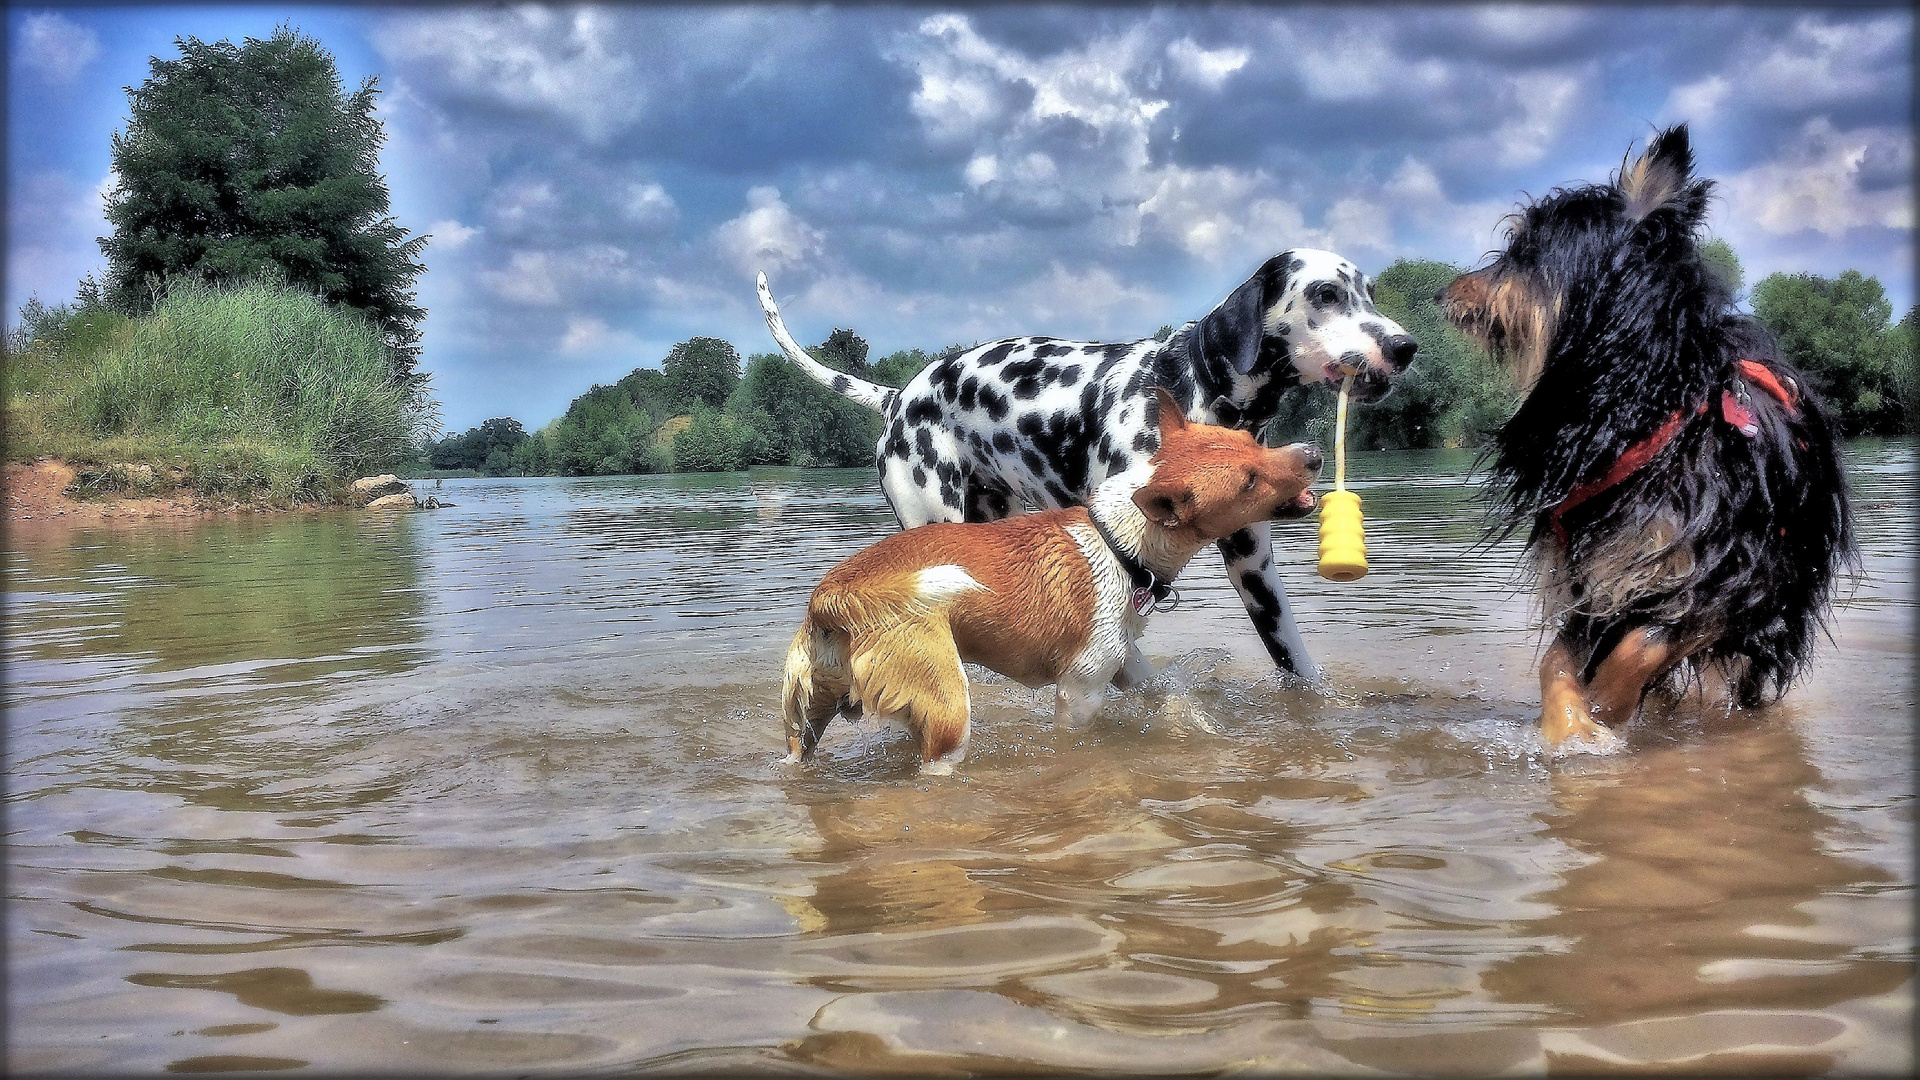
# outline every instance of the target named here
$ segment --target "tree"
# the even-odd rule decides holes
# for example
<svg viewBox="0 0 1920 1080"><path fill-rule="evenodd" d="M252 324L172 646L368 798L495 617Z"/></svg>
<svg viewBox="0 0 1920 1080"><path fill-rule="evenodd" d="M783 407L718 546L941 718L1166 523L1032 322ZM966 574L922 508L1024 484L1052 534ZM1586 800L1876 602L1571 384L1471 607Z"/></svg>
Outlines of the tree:
<svg viewBox="0 0 1920 1080"><path fill-rule="evenodd" d="M1700 246L1698 250L1701 257L1728 286L1730 293L1738 294L1744 284L1744 270L1740 260L1729 243L1723 239L1716 238Z"/></svg>
<svg viewBox="0 0 1920 1080"><path fill-rule="evenodd" d="M676 435L673 441L673 460L676 471L688 472L711 471L734 471L747 468L759 449L762 436L754 427L737 421L728 415L697 404L690 418L690 424Z"/></svg>
<svg viewBox="0 0 1920 1080"><path fill-rule="evenodd" d="M921 349L914 348L894 352L874 363L868 370L868 377L874 381L893 387L902 387L933 359Z"/></svg>
<svg viewBox="0 0 1920 1080"><path fill-rule="evenodd" d="M1755 285L1752 296L1754 314L1776 338L1782 357L1805 373L1839 417L1844 434L1888 434L1901 428L1903 411L1900 346L1905 337L1889 325L1892 307L1878 279L1849 269L1833 279L1811 274L1773 273Z"/></svg>
<svg viewBox="0 0 1920 1080"><path fill-rule="evenodd" d="M448 436L428 448L428 465L435 469L468 469L484 471L491 475L504 475L508 468L512 452L529 437L519 421L511 418L492 418L462 434ZM503 455L497 463L492 458L497 453Z"/></svg>
<svg viewBox="0 0 1920 1080"><path fill-rule="evenodd" d="M683 413L696 401L712 408L720 408L738 385L741 377L740 357L731 344L723 340L709 337L696 337L675 345L661 366L667 387Z"/></svg>
<svg viewBox="0 0 1920 1080"><path fill-rule="evenodd" d="M818 383L781 354L755 354L750 360L746 374L727 411L752 426L762 438L751 463L823 467L870 466L880 429L879 416Z"/></svg>
<svg viewBox="0 0 1920 1080"><path fill-rule="evenodd" d="M858 376L865 377L869 374L866 362L869 349L867 342L849 329L835 328L825 342L808 350L816 359L832 368Z"/></svg>
<svg viewBox="0 0 1920 1080"><path fill-rule="evenodd" d="M133 315L149 312L166 280L183 275L223 284L258 278L276 278L367 314L385 337L397 376L410 375L418 354L419 324L424 315L412 288L427 237L410 237L389 213L389 193L377 167L385 133L374 113L378 79L369 78L351 95L344 94L333 58L317 41L283 25L270 38L208 44L192 37L176 39L177 60L151 59L149 79L130 91L127 130L113 135L110 156L117 180L106 201L113 234L98 239L108 264L105 292L113 305Z"/></svg>

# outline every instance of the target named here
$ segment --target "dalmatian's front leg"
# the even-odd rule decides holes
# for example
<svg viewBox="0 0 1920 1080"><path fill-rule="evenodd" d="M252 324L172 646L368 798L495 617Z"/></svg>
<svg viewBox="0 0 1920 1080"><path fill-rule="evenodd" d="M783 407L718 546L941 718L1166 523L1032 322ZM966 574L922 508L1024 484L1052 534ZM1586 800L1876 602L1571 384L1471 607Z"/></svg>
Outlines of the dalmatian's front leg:
<svg viewBox="0 0 1920 1080"><path fill-rule="evenodd" d="M1295 623L1284 590L1273 562L1269 522L1259 522L1218 542L1230 579L1239 593L1270 655L1279 668L1293 672L1310 682L1319 682L1319 671L1309 655Z"/></svg>

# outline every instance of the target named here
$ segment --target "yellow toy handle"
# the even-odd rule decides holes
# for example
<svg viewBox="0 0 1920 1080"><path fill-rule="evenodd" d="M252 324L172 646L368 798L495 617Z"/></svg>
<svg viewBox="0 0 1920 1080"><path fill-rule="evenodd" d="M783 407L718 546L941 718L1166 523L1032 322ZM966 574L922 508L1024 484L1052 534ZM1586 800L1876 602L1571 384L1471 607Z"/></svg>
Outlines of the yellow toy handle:
<svg viewBox="0 0 1920 1080"><path fill-rule="evenodd" d="M1327 579L1342 582L1358 580L1368 572L1362 522L1361 503L1359 495L1345 490L1345 429L1350 388L1354 377L1350 373L1343 382L1337 407L1335 444L1336 460L1336 489L1322 497L1320 515L1320 542L1318 572Z"/></svg>

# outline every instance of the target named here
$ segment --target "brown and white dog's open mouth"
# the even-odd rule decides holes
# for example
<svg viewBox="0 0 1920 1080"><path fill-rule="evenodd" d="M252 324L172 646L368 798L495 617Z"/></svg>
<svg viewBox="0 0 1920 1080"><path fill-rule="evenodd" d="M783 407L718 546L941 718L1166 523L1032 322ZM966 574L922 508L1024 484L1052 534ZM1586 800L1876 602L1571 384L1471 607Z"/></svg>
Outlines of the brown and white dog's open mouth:
<svg viewBox="0 0 1920 1080"><path fill-rule="evenodd" d="M1317 499L1311 491L1302 491L1297 497L1277 507L1272 519L1277 520L1292 520L1307 516L1317 507Z"/></svg>

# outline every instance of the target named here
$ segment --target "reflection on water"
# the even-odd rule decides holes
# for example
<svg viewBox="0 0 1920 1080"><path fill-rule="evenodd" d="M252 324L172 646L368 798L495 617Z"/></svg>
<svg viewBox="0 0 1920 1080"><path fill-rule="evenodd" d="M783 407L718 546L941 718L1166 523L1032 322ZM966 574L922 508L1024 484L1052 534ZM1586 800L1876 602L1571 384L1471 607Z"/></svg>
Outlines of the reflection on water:
<svg viewBox="0 0 1920 1080"><path fill-rule="evenodd" d="M1278 556L1330 685L1322 695L1274 677L1224 575L1203 559L1146 641L1176 689L1117 696L1091 730L1055 730L1045 696L983 673L974 747L959 777L915 777L903 732L881 725L836 725L812 768L778 766L777 666L809 589L829 565L893 528L869 471L446 483L456 510L416 515L294 515L115 531L16 531L8 555L9 1067L68 1070L717 1068L1190 1070L1216 1068L1488 1072L1503 1069L1901 1070L1911 1064L1912 868L1913 450L1865 443L1853 448L1867 566L1814 677L1780 709L1732 718L1690 709L1637 725L1624 756L1548 763L1531 738L1535 638L1509 546L1482 548L1463 452L1361 456L1373 573L1344 586L1312 576L1313 523L1280 526ZM1210 714L1221 734L1196 729L1188 706Z"/></svg>

